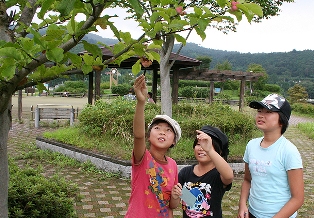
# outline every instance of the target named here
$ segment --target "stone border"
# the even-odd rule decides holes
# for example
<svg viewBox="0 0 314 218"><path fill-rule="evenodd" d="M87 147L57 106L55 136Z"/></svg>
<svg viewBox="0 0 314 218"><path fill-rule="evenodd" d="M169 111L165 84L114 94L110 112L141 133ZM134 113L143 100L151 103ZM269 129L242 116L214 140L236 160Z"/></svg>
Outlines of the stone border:
<svg viewBox="0 0 314 218"><path fill-rule="evenodd" d="M70 145L50 140L40 137L36 137L36 146L39 148L49 150L60 153L75 159L81 162L89 161L94 164L97 168L107 171L111 172L120 173L122 177L130 178L131 174L131 161L125 161L112 158L104 155L98 154ZM239 174L244 172L244 163L229 163L233 170L235 174ZM191 164L183 164L178 161L178 170L179 170L186 166Z"/></svg>

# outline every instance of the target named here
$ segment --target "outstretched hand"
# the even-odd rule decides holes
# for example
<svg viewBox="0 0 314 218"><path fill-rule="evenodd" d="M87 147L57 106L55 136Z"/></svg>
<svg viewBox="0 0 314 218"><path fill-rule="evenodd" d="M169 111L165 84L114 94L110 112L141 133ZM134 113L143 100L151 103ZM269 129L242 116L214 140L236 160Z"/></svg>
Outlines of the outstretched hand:
<svg viewBox="0 0 314 218"><path fill-rule="evenodd" d="M140 76L136 78L134 85L134 90L136 97L137 100L140 101L146 101L148 91L147 90L145 79L145 77L144 75L140 75Z"/></svg>

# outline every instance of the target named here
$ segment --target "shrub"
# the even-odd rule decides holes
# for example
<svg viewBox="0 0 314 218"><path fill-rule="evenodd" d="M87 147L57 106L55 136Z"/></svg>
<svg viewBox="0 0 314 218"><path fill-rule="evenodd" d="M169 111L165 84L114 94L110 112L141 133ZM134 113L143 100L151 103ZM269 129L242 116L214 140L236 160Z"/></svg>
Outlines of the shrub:
<svg viewBox="0 0 314 218"><path fill-rule="evenodd" d="M32 168L22 169L10 162L10 178L8 198L9 212L9 217L16 218L22 217L43 218L52 218L67 217L69 218L76 217L74 207L74 202L73 198L76 197L77 187L72 185L68 185L68 181L63 178L56 176L49 178L43 176L40 171Z"/></svg>
<svg viewBox="0 0 314 218"><path fill-rule="evenodd" d="M275 84L265 84L264 89L266 91L274 93L280 93L281 89L281 87L279 85Z"/></svg>
<svg viewBox="0 0 314 218"><path fill-rule="evenodd" d="M298 113L305 114L314 114L314 105L307 103L294 103L290 105L292 106L291 107L293 111Z"/></svg>
<svg viewBox="0 0 314 218"><path fill-rule="evenodd" d="M129 93L130 88L133 88L129 85L115 85L117 86L112 86L112 94L117 94L121 96L123 96Z"/></svg>
<svg viewBox="0 0 314 218"><path fill-rule="evenodd" d="M183 103L173 105L173 117L180 124L182 131L182 140L179 141L178 147L181 148L189 147L191 142L195 136L195 130L200 128L204 125L212 125L218 127L228 135L230 142L230 146L236 146L241 142L244 146L250 137L251 139L255 130L254 119L250 116L232 109L229 105L218 103L210 104L201 103L195 104ZM132 131L133 119L136 101L127 101L121 97L114 100L110 103L107 103L100 100L93 106L88 106L82 110L79 119L80 123L79 127L81 131L89 136L100 136L105 134L108 139L113 144L117 142L124 145L130 149L132 149L133 136ZM145 119L146 127L155 115L160 114L161 109L159 104L147 104L145 110ZM179 160L189 157L183 157L181 153L174 152L171 156ZM190 150L186 151L181 152L190 152ZM187 145L182 143L190 143ZM131 155L131 151L127 153Z"/></svg>
<svg viewBox="0 0 314 218"><path fill-rule="evenodd" d="M87 84L83 81L65 81L63 85L61 85L54 90L56 92L62 92L66 91L72 93L86 93L87 91Z"/></svg>

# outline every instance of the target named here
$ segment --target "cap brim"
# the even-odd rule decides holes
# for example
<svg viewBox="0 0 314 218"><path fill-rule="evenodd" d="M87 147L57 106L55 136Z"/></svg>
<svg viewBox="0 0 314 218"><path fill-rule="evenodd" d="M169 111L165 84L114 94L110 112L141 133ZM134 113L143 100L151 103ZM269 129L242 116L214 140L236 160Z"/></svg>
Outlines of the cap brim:
<svg viewBox="0 0 314 218"><path fill-rule="evenodd" d="M266 105L261 102L253 101L254 102L250 102L249 107L254 108L252 109L256 109L265 108L272 111L280 111L280 110L274 107L273 106L270 110L267 105Z"/></svg>

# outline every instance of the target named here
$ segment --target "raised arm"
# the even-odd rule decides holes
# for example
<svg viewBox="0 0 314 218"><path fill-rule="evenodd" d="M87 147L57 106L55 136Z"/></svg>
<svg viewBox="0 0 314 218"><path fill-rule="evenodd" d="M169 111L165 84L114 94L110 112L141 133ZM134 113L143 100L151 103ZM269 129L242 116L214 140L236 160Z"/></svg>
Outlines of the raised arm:
<svg viewBox="0 0 314 218"><path fill-rule="evenodd" d="M137 78L136 79L134 85L134 90L136 97L137 102L135 112L133 123L134 145L133 149L135 162L136 163L140 162L144 154L146 148L145 129L145 121L144 112L146 100L147 93L147 89L145 81L145 76L142 75Z"/></svg>
<svg viewBox="0 0 314 218"><path fill-rule="evenodd" d="M229 164L224 160L224 158L219 155L215 150L212 144L212 140L210 136L202 131L196 130L197 134L198 132L197 138L202 148L211 159L213 162L216 168L220 174L221 179L224 185L229 185L233 180L234 176L233 171Z"/></svg>

